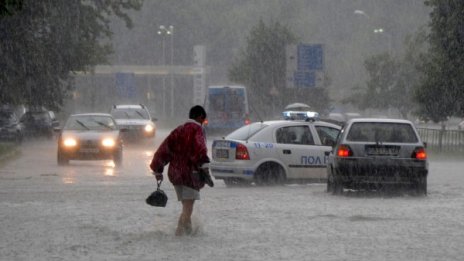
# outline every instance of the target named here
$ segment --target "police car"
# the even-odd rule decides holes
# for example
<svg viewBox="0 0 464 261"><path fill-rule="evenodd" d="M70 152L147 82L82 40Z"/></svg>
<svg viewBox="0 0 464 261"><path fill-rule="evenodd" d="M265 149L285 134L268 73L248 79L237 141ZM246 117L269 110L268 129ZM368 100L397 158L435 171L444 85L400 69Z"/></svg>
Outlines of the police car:
<svg viewBox="0 0 464 261"><path fill-rule="evenodd" d="M326 170L327 157L324 153L332 150L341 128L337 125L317 120L305 121L278 120L253 123L242 127L231 133L222 139L212 141L212 160L210 166L210 170L215 179L222 179L227 186L248 184L263 185L281 184L294 181L325 181L327 177Z"/></svg>

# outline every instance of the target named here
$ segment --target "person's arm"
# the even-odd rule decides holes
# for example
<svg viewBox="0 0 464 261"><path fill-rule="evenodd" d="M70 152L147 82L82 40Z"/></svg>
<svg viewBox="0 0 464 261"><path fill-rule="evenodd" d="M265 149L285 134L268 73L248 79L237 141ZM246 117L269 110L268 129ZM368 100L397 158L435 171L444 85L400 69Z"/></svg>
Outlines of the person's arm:
<svg viewBox="0 0 464 261"><path fill-rule="evenodd" d="M208 155L207 157L207 152L206 139L204 135L203 131L200 127L195 129L194 140L194 149L195 153L194 153L192 161L197 167L201 167L203 164L211 162L210 161Z"/></svg>
<svg viewBox="0 0 464 261"><path fill-rule="evenodd" d="M150 167L156 177L157 180L162 180L163 178L162 174L164 169L164 166L168 164L171 160L171 156L170 145L172 138L172 132L161 144L155 153L152 160L150 164Z"/></svg>

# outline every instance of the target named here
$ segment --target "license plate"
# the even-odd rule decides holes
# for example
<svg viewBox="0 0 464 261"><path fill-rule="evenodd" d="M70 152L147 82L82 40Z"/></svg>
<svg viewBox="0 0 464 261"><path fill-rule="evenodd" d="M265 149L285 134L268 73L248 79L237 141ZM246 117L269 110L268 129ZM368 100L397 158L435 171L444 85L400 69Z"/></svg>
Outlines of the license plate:
<svg viewBox="0 0 464 261"><path fill-rule="evenodd" d="M397 146L369 146L365 148L368 155L384 155L393 156L398 155L399 149L399 147Z"/></svg>
<svg viewBox="0 0 464 261"><path fill-rule="evenodd" d="M99 149L95 148L81 148L79 151L82 153L98 153L99 151Z"/></svg>
<svg viewBox="0 0 464 261"><path fill-rule="evenodd" d="M229 141L224 141L218 140L220 141L215 141L214 144L215 148L216 147L228 148L231 147L231 142Z"/></svg>
<svg viewBox="0 0 464 261"><path fill-rule="evenodd" d="M227 159L229 158L229 151L224 149L216 149L216 158Z"/></svg>

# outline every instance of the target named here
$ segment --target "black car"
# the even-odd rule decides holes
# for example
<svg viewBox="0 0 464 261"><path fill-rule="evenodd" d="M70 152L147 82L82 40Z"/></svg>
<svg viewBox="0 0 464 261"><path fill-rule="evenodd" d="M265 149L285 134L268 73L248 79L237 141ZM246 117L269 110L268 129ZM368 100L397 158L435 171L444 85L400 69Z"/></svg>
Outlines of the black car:
<svg viewBox="0 0 464 261"><path fill-rule="evenodd" d="M20 121L24 126L24 132L25 136L30 137L38 137L42 136L43 137L52 138L54 134L54 128L59 126L59 121L57 120L53 111L42 110L40 111L28 111L21 117Z"/></svg>
<svg viewBox="0 0 464 261"><path fill-rule="evenodd" d="M12 141L17 143L21 143L23 138L23 126L18 120L14 111L12 110L7 109L3 109L1 110L0 111L0 140L3 141Z"/></svg>
<svg viewBox="0 0 464 261"><path fill-rule="evenodd" d="M368 118L361 118L349 120L340 133L333 151L329 155L327 167L328 178L327 183L327 191L336 194L342 194L344 188L356 190L370 190L381 191L387 188L404 188L414 191L421 196L427 194L428 160L425 145L421 140L414 125L409 121L403 120Z"/></svg>

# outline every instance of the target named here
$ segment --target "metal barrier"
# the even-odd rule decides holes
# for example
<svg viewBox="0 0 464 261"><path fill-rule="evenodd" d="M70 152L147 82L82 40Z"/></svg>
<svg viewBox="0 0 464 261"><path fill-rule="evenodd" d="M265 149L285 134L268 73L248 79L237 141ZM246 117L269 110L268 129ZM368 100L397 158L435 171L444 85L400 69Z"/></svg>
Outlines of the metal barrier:
<svg viewBox="0 0 464 261"><path fill-rule="evenodd" d="M464 130L456 130L436 129L418 128L419 135L420 135L422 140L427 143L427 149L429 150L441 152L464 152Z"/></svg>

